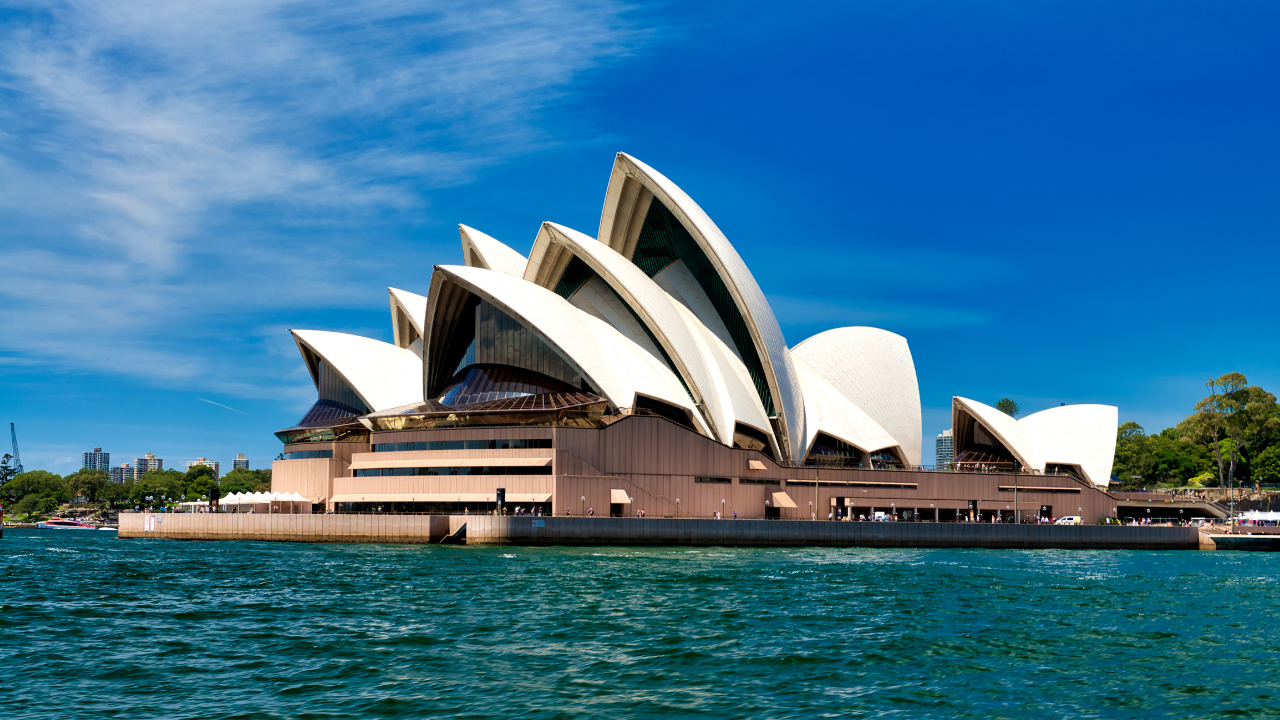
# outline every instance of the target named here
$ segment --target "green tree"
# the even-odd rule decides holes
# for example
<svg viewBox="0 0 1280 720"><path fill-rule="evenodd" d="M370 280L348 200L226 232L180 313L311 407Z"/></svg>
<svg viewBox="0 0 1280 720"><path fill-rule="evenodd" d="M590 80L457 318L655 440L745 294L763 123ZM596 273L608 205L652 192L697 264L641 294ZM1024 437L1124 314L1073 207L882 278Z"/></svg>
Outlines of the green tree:
<svg viewBox="0 0 1280 720"><path fill-rule="evenodd" d="M1135 422L1127 421L1118 428L1115 455L1113 463L1113 474L1120 478L1126 490L1141 486L1150 470L1150 456L1147 448L1148 440L1143 427Z"/></svg>
<svg viewBox="0 0 1280 720"><path fill-rule="evenodd" d="M129 490L124 484L120 483L108 482L98 494L98 500L107 503L110 507L115 508L125 501L129 495Z"/></svg>
<svg viewBox="0 0 1280 720"><path fill-rule="evenodd" d="M224 496L234 493L252 493L261 480L258 474L254 471L242 469L236 469L223 477L220 484L220 491Z"/></svg>
<svg viewBox="0 0 1280 720"><path fill-rule="evenodd" d="M166 502L181 500L186 494L185 474L175 470L163 470L146 473L129 487L128 502L136 506L149 507L162 507Z"/></svg>
<svg viewBox="0 0 1280 720"><path fill-rule="evenodd" d="M1020 413L1020 409L1018 403L1011 399L1006 397L1001 399L996 403L995 408L1000 411L1012 417L1016 417Z"/></svg>
<svg viewBox="0 0 1280 720"><path fill-rule="evenodd" d="M83 469L65 478L71 496L82 496L92 503L97 502L100 494L106 485L111 484L109 476L105 471L93 469Z"/></svg>
<svg viewBox="0 0 1280 720"><path fill-rule="evenodd" d="M0 460L0 485L5 484L17 474L17 469L13 462L13 456L7 453Z"/></svg>
<svg viewBox="0 0 1280 720"><path fill-rule="evenodd" d="M66 483L61 476L42 470L22 472L0 488L0 499L7 505L15 504L28 495L34 495L40 498L48 497L57 500L58 504L67 502L70 498Z"/></svg>
<svg viewBox="0 0 1280 720"><path fill-rule="evenodd" d="M211 471L206 474L198 474L193 478L185 478L186 482L186 490L185 494L188 500L192 500L207 499L214 488L218 488L220 484Z"/></svg>
<svg viewBox="0 0 1280 720"><path fill-rule="evenodd" d="M1280 444L1270 446L1258 453L1253 462L1251 476L1256 482L1275 483L1280 482Z"/></svg>

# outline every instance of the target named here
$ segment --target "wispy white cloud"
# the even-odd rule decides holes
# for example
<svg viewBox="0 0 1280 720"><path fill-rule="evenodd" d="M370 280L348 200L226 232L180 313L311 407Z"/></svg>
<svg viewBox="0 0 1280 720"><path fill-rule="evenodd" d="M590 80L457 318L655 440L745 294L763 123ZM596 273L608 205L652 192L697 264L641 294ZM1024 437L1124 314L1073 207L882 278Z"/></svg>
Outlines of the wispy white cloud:
<svg viewBox="0 0 1280 720"><path fill-rule="evenodd" d="M368 289L381 265L348 241L386 211L422 213L433 189L466 182L481 168L548 145L537 113L564 93L577 75L627 52L638 36L626 28L619 3L545 0L500 3L211 0L192 2L70 0L21 6L0 30L0 244L7 270L0 288L0 351L9 365L36 359L56 367L131 374L159 384L188 385L237 397L277 393L283 376L300 383L305 374L283 371L289 338L245 337L235 328L260 321L266 310L341 307ZM250 368L219 350L224 335L234 335L274 361Z"/></svg>
<svg viewBox="0 0 1280 720"><path fill-rule="evenodd" d="M876 301L837 301L769 294L768 299L781 325L806 329L864 325L906 328L944 328L981 324L990 320L986 314L964 308L949 308L938 305ZM791 339L793 345L803 338Z"/></svg>

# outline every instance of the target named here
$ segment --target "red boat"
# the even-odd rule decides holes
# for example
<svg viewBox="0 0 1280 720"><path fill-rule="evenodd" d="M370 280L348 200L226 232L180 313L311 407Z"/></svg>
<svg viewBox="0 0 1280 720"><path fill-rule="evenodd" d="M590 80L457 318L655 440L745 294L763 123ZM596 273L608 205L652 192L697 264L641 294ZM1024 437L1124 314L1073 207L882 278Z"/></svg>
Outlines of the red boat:
<svg viewBox="0 0 1280 720"><path fill-rule="evenodd" d="M37 523L38 529L84 530L97 530L96 526L84 521L74 519L60 518L54 518L49 520Z"/></svg>

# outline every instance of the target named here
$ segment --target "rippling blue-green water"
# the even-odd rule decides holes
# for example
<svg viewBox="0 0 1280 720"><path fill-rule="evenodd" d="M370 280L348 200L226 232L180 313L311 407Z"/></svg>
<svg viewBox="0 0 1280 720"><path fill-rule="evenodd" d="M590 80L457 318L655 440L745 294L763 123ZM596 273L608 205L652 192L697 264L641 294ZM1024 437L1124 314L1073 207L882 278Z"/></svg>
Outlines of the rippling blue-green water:
<svg viewBox="0 0 1280 720"><path fill-rule="evenodd" d="M1278 555L1254 553L819 549L556 549L124 541L107 532L8 531L4 532L0 712L4 717L241 718L371 718L456 716L466 718L832 717L990 718L1274 716L1280 712L1276 626Z"/></svg>

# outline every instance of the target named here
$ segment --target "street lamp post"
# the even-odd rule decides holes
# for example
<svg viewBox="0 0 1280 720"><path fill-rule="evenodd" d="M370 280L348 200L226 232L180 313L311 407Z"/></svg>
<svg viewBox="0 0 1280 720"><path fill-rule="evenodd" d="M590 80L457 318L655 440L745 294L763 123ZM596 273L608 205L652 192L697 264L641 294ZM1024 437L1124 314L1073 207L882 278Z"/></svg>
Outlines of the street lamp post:
<svg viewBox="0 0 1280 720"><path fill-rule="evenodd" d="M937 512L933 503L929 506L931 507L932 520L934 523L938 522Z"/></svg>
<svg viewBox="0 0 1280 720"><path fill-rule="evenodd" d="M676 516L677 520L680 516L679 515L680 499L676 498L675 500L676 506Z"/></svg>
<svg viewBox="0 0 1280 720"><path fill-rule="evenodd" d="M721 514L720 519L724 519L725 501L726 503L725 499L722 498L722 510Z"/></svg>
<svg viewBox="0 0 1280 720"><path fill-rule="evenodd" d="M581 503L580 514L585 517L585 496L581 496Z"/></svg>
<svg viewBox="0 0 1280 720"><path fill-rule="evenodd" d="M816 520L816 514L814 511L814 503L815 502L811 501L809 503L811 511L811 520Z"/></svg>

